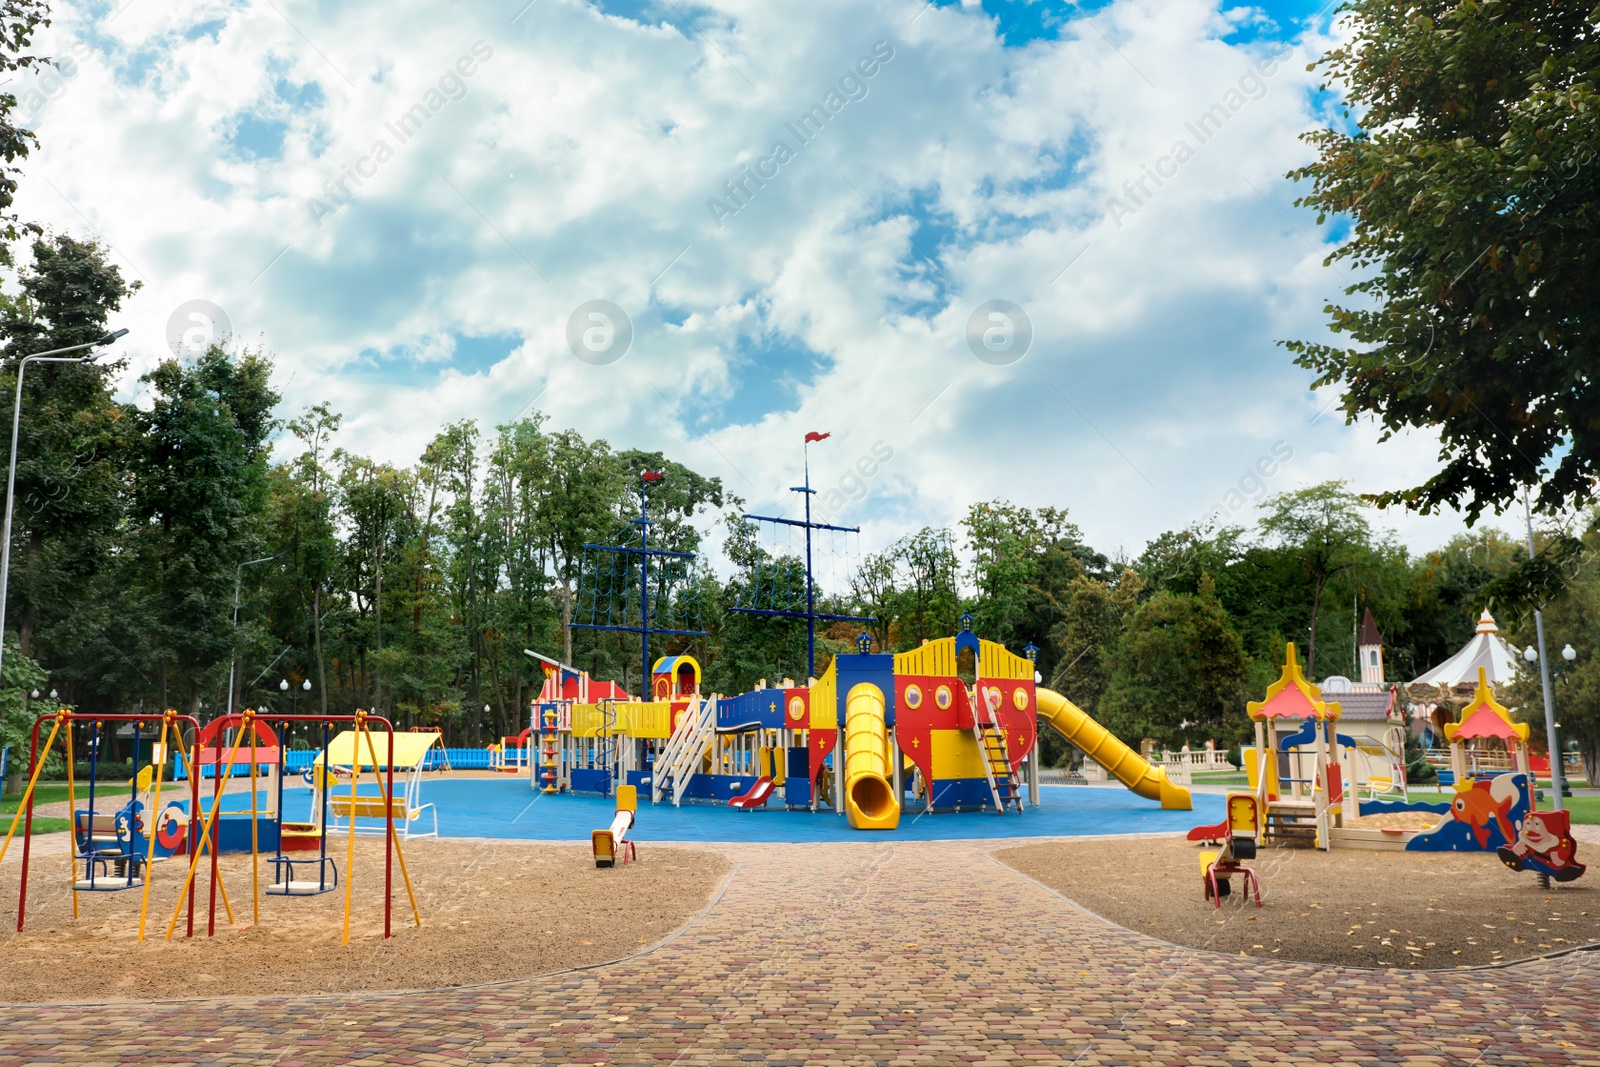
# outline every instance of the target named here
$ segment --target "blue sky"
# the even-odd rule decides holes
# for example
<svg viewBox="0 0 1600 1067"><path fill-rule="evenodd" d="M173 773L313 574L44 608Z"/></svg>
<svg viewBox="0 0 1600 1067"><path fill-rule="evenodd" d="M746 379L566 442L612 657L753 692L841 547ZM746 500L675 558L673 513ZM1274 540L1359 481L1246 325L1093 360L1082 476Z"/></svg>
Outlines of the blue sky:
<svg viewBox="0 0 1600 1067"><path fill-rule="evenodd" d="M108 242L126 273L145 284L126 309L129 396L141 372L165 354L173 309L199 299L223 308L235 337L274 352L289 410L324 400L345 413L344 447L408 464L445 422L477 417L486 430L529 409L621 448L660 449L725 482L755 508L782 507L808 429L834 433L811 453L815 480L836 487L874 449L892 453L836 518L861 524L869 548L991 497L1066 507L1100 548L1137 554L1147 539L1222 509L1233 522L1251 517L1233 494L1263 455L1290 453L1266 486L1273 491L1337 476L1374 490L1425 478L1438 444L1413 434L1381 445L1372 425L1346 426L1278 342L1325 336L1321 307L1352 279L1321 262L1341 228L1317 226L1284 174L1310 157L1298 135L1334 117L1307 64L1333 40L1328 6L1301 2L1232 5L1193 0L811 2L606 0L259 4L65 4L41 45L71 62L20 87L21 112L41 136L18 201L24 217ZM1462 528L1458 518L1380 517L1414 547L1435 544ZM625 314L633 337L626 353L579 348L618 336L596 300ZM1022 309L1027 325L990 318L994 301Z"/></svg>

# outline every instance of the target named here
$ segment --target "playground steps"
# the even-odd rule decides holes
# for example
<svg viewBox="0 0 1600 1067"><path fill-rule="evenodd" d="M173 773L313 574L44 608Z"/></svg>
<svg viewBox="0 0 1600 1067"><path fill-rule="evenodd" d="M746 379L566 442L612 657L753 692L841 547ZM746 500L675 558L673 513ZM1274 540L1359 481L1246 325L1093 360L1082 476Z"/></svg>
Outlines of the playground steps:
<svg viewBox="0 0 1600 1067"><path fill-rule="evenodd" d="M652 803L658 803L670 788L674 806L680 806L688 784L699 771L702 763L709 751L715 732L716 715L714 698L700 700L686 708L660 756L656 759L651 784Z"/></svg>
<svg viewBox="0 0 1600 1067"><path fill-rule="evenodd" d="M974 735L978 742L992 799L997 813L1004 814L1009 806L1020 813L1022 809L1022 798L1009 761L1003 732L996 724L976 722L974 726Z"/></svg>
<svg viewBox="0 0 1600 1067"><path fill-rule="evenodd" d="M1283 843L1313 843L1317 836L1317 816L1314 803L1307 800L1276 800L1268 802L1264 837L1268 842Z"/></svg>

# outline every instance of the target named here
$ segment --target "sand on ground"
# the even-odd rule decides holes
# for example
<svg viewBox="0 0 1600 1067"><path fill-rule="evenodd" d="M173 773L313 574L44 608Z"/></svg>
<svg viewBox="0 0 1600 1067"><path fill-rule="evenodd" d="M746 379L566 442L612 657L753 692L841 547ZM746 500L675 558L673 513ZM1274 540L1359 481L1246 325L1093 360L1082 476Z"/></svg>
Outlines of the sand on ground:
<svg viewBox="0 0 1600 1067"><path fill-rule="evenodd" d="M260 925L251 928L251 868L249 855L222 857L222 880L240 925L229 927L219 897L216 939L204 938L207 882L198 879L195 939L185 940L182 917L171 942L163 939L188 866L169 859L155 864L145 942L136 941L141 891L78 893L80 918L73 920L66 852L39 857L31 864L25 932L15 933L20 865L9 855L0 875L0 1003L318 993L435 988L518 978L619 958L657 942L703 909L732 866L717 852L640 844L638 862L614 869L595 868L587 845L507 841L412 840L403 847L424 924L415 928L399 867L394 870L393 938L382 939L382 837L357 837L349 946L342 945L344 887L323 895L295 898L261 895ZM345 877L347 837L335 834L328 847ZM271 865L262 857L261 886L271 881Z"/></svg>
<svg viewBox="0 0 1600 1067"><path fill-rule="evenodd" d="M1492 853L1421 853L1269 848L1252 863L1261 884L1262 908L1244 899L1241 877L1218 911L1203 895L1197 845L1174 837L1039 843L996 851L995 857L1114 923L1181 945L1255 957L1352 966L1433 969L1504 962L1600 941L1600 872L1592 870L1579 880L1540 891L1533 873L1509 871Z"/></svg>

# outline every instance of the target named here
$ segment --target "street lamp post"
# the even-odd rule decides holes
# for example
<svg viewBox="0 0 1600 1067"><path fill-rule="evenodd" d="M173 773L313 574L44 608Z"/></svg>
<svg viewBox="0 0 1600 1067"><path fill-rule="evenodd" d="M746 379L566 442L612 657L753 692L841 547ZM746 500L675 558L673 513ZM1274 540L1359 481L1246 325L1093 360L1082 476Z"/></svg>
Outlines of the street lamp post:
<svg viewBox="0 0 1600 1067"><path fill-rule="evenodd" d="M1546 653L1542 612L1536 607L1534 611L1537 646L1536 658L1540 667L1548 749L1550 754L1550 765L1554 810L1562 810L1563 782L1563 770L1555 714L1552 684ZM1531 562L1535 554L1535 548L1531 518L1531 505L1526 490L1524 494L1527 550Z"/></svg>
<svg viewBox="0 0 1600 1067"><path fill-rule="evenodd" d="M1553 768L1565 758L1560 749L1559 723L1554 721L1552 674L1558 674L1568 668L1577 658L1576 651L1569 642L1562 649L1561 656L1564 663L1551 671L1545 664L1539 650L1529 647L1524 650L1523 657L1529 663L1538 662L1541 666L1547 721L1547 743L1554 754L1551 758ZM1569 787L1553 778L1552 789L1557 795L1556 808L1560 809L1560 796L1571 795Z"/></svg>
<svg viewBox="0 0 1600 1067"><path fill-rule="evenodd" d="M66 357L62 354L109 345L128 333L128 329L120 329L91 342L50 350L26 356L18 362L16 394L11 442L7 491L3 530L0 534L0 667L3 667L5 615L9 574L9 561L15 497L14 489L20 421L20 412L25 368L31 362L87 363L96 358L97 352L79 357Z"/></svg>
<svg viewBox="0 0 1600 1067"><path fill-rule="evenodd" d="M269 561L278 558L282 553L246 561L236 565L236 584L232 615L232 623L234 634L235 647L230 650L230 668L228 681L227 714L231 715L233 706L236 662L237 619L240 605L240 595L242 580L242 569L248 566Z"/></svg>

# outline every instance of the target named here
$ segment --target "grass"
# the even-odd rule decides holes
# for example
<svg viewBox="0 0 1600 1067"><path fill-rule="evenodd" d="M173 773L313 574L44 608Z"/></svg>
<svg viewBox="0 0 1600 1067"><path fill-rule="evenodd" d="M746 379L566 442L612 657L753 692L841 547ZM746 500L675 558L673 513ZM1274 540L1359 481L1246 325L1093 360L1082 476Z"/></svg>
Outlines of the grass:
<svg viewBox="0 0 1600 1067"><path fill-rule="evenodd" d="M41 782L35 786L34 801L36 805L67 801L68 797L67 783ZM0 840L11 826L11 817L20 808L21 794L0 798ZM35 815L33 822L33 833L38 834L67 831L71 823L68 818L51 818ZM126 796L130 788L124 783L115 785L96 785L96 798ZM86 802L87 790L80 785L75 788L76 798L80 804ZM19 822L18 836L22 827Z"/></svg>
<svg viewBox="0 0 1600 1067"><path fill-rule="evenodd" d="M1247 785L1247 777L1244 773L1232 772L1214 772L1197 772L1192 774L1192 781L1196 784L1219 785Z"/></svg>
<svg viewBox="0 0 1600 1067"><path fill-rule="evenodd" d="M1576 796L1566 798L1563 807L1571 812L1571 821L1576 824L1600 825L1600 796ZM1413 788L1409 790L1410 800L1430 803L1449 803L1455 793ZM1546 789L1544 799L1539 803L1542 810L1550 809L1552 799Z"/></svg>

